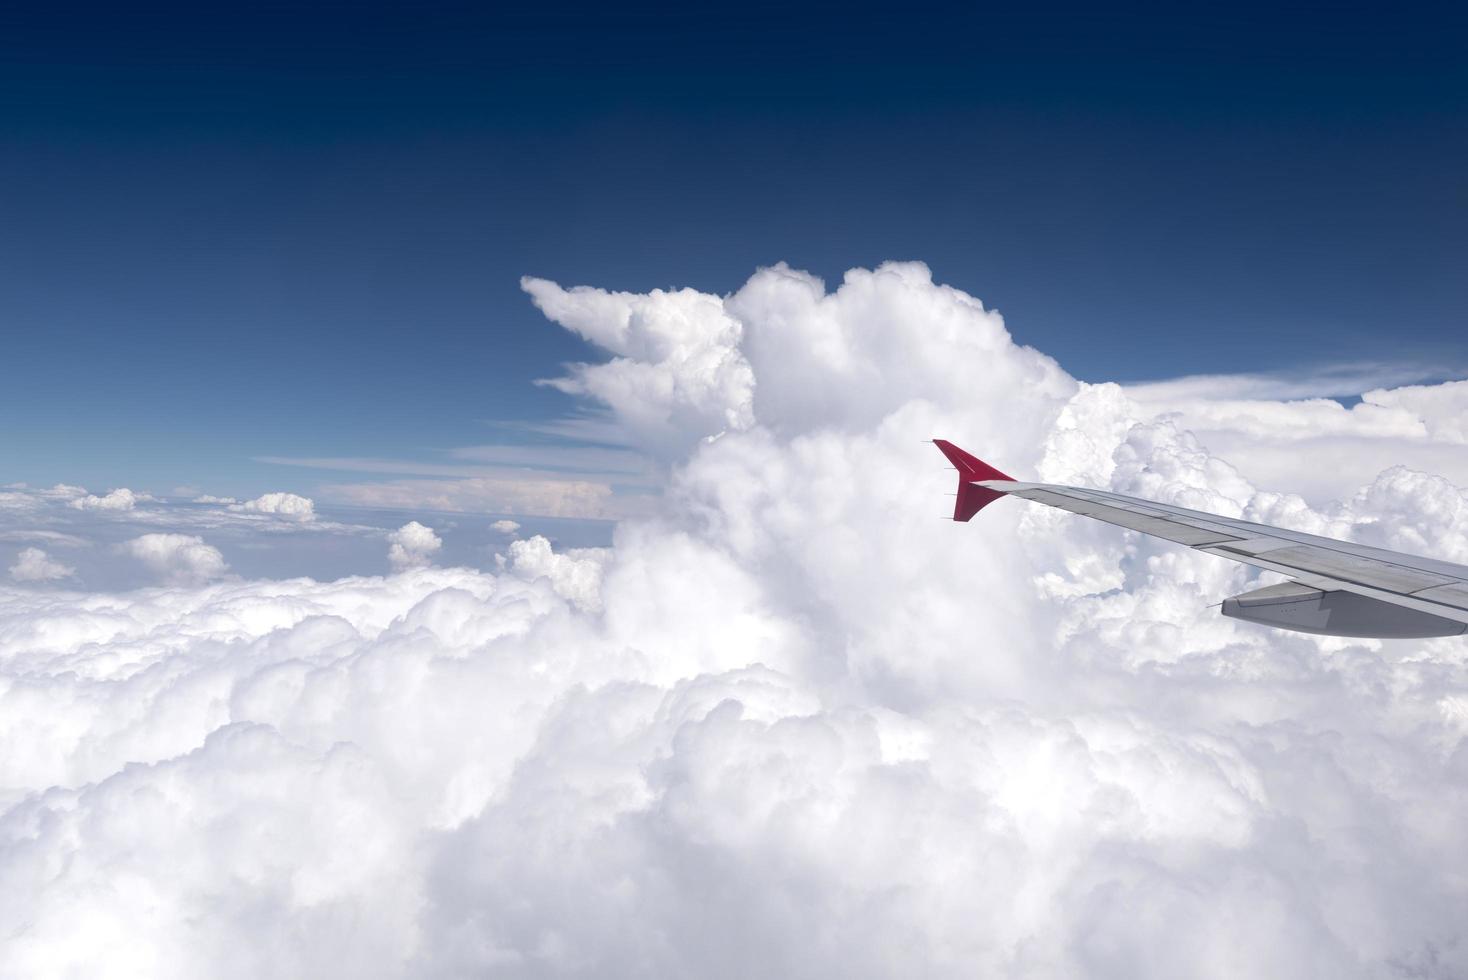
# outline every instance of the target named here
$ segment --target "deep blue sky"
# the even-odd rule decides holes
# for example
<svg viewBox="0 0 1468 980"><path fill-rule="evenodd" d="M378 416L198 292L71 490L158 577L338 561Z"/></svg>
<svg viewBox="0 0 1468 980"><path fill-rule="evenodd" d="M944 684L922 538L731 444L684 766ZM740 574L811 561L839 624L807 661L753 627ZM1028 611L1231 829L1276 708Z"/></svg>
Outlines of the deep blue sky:
<svg viewBox="0 0 1468 980"><path fill-rule="evenodd" d="M221 492L303 484L303 475L250 462L259 455L406 455L493 439L482 420L539 418L566 410L564 396L527 384L589 351L542 320L516 287L522 273L625 289L686 285L729 292L757 266L783 260L834 279L847 267L911 257L1005 313L1013 332L1085 379L1136 379L1374 359L1468 365L1468 39L1463 12L1397 4L1249 10L1237 5L948 12L910 4L797 11L743 3L734 11L601 13L525 4L514 14L424 4L383 13L365 5L101 10L79 7L0 17L0 480L154 487L190 483Z"/></svg>

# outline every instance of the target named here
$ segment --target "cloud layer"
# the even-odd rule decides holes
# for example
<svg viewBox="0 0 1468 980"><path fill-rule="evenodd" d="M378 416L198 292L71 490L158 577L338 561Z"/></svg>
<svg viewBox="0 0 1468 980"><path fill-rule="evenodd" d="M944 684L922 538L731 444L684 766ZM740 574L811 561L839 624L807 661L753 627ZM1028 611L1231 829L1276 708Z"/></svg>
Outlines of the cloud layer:
<svg viewBox="0 0 1468 980"><path fill-rule="evenodd" d="M598 403L633 443L671 468L657 513L619 526L613 549L558 550L538 535L509 543L494 569L410 567L387 577L226 582L189 535L147 534L127 546L172 584L119 595L0 587L0 899L4 961L17 975L222 976L1014 976L1018 977L1449 976L1468 974L1468 824L1468 665L1460 640L1384 643L1280 634L1219 617L1208 605L1253 583L1246 568L1014 500L967 526L940 521L952 480L926 438L947 436L1018 476L1086 483L1191 506L1465 560L1468 498L1451 479L1385 464L1328 502L1292 494L1314 464L1304 456L1273 485L1254 482L1249 457L1221 455L1187 421L1225 418L1218 393L1149 393L1077 382L1048 357L1013 343L1000 317L911 262L849 272L838 290L785 266L761 271L729 298L684 291L628 294L526 281L544 312L613 355L557 383ZM1454 439L1455 392L1376 394L1372 406L1415 416L1432 439ZM440 536L414 522L391 543L421 567ZM1251 398L1250 417L1303 419L1317 408ZM1342 441L1361 430L1337 418Z"/></svg>

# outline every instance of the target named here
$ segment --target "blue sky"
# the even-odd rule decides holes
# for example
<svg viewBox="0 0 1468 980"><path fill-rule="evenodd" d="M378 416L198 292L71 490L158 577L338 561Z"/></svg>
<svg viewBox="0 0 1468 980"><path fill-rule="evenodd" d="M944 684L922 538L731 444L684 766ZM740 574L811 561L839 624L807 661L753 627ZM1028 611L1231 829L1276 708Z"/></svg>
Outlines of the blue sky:
<svg viewBox="0 0 1468 980"><path fill-rule="evenodd" d="M536 440L525 426L572 410L566 395L530 383L596 351L542 319L517 286L522 274L628 290L687 285L721 294L737 288L756 267L783 260L836 281L846 268L911 257L1003 312L1013 333L1088 381L1356 364L1404 365L1425 377L1457 377L1468 358L1468 200L1463 183L1468 85L1462 13L1407 7L1084 11L1052 7L1039 14L849 7L797 13L773 5L700 12L628 8L618 17L564 6L508 14L429 5L395 13L362 7L262 8L226 16L196 8L69 12L46 22L11 13L0 38L0 320L6 340L0 383L0 479L248 494L338 480L342 474L265 464L263 457L433 458L449 447Z"/></svg>

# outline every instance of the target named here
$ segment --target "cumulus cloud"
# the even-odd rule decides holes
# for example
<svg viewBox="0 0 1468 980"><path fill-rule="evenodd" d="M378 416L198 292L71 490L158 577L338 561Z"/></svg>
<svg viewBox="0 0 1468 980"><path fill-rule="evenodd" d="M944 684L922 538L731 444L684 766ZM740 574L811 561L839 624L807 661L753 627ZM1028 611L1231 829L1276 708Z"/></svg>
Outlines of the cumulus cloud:
<svg viewBox="0 0 1468 980"><path fill-rule="evenodd" d="M92 588L117 589L151 580L146 567L115 545L148 532L201 536L216 548L241 549L248 574L296 574L339 575L354 572L371 562L385 529L370 515L363 516L373 524L346 524L323 519L299 520L272 514L230 510L220 506L148 498L134 493L135 506L124 511L69 506L91 495L77 487L60 494L54 488L43 490L20 487L0 492L0 568L0 578L17 553L2 546L7 542L34 545L54 554L58 548L88 550L66 557L64 563Z"/></svg>
<svg viewBox="0 0 1468 980"><path fill-rule="evenodd" d="M1386 410L1402 410L1419 419L1428 437L1459 444L1468 444L1468 380L1429 386L1416 385L1390 389L1375 388L1362 395L1362 402Z"/></svg>
<svg viewBox="0 0 1468 980"><path fill-rule="evenodd" d="M501 534L511 535L515 533L520 529L521 525L513 520L502 519L494 522L490 525L491 529Z"/></svg>
<svg viewBox="0 0 1468 980"><path fill-rule="evenodd" d="M592 397L606 404L625 430L640 447L662 458L679 458L704 434L748 428L753 422L754 374L739 347L743 326L719 298L688 289L635 294L581 286L568 290L546 280L526 276L520 283L539 309L549 318L614 355L607 363L573 365L569 376L544 382L568 393Z"/></svg>
<svg viewBox="0 0 1468 980"><path fill-rule="evenodd" d="M221 505L233 505L241 503L237 498L225 496L217 496L204 494L192 498L192 503L200 504Z"/></svg>
<svg viewBox="0 0 1468 980"><path fill-rule="evenodd" d="M441 549L443 542L431 528L414 521L406 524L390 535L389 560L395 570L422 567L431 563L433 555Z"/></svg>
<svg viewBox="0 0 1468 980"><path fill-rule="evenodd" d="M600 609L600 595L603 566L612 553L609 549L574 549L557 554L546 537L536 535L529 539L511 542L506 566L516 575L529 580L545 579L556 593L583 610Z"/></svg>
<svg viewBox="0 0 1468 980"><path fill-rule="evenodd" d="M76 572L74 568L52 558L42 548L28 547L20 551L14 564L10 567L9 572L12 579L18 582L43 582L71 577Z"/></svg>
<svg viewBox="0 0 1468 980"><path fill-rule="evenodd" d="M142 563L163 581L172 584L192 584L220 577L228 572L228 568L219 550L207 544L198 536L169 533L149 533L125 542L121 547L124 552Z"/></svg>
<svg viewBox="0 0 1468 980"><path fill-rule="evenodd" d="M69 501L69 506L79 510L104 511L132 511L139 501L152 499L144 494L136 494L128 488L117 488L102 496L87 494L77 496ZM74 488L64 488L59 485L55 490L69 490Z"/></svg>
<svg viewBox="0 0 1468 980"><path fill-rule="evenodd" d="M301 522L309 522L316 519L313 501L309 498L286 492L272 492L242 503L229 505L229 510L240 513L267 515L286 520Z"/></svg>
<svg viewBox="0 0 1468 980"><path fill-rule="evenodd" d="M965 526L937 520L952 482L925 438L948 436L1019 476L1078 482L1338 535L1458 555L1468 544L1462 485L1423 469L1380 467L1326 504L1299 497L1289 479L1263 486L1178 416L1119 386L1080 384L1045 355L1015 344L999 316L908 262L849 273L836 290L784 266L760 272L734 295L626 294L528 283L546 313L609 351L611 371L569 376L617 425L674 465L656 514L620 524L611 550L560 550L542 536L511 543L498 571L417 567L376 579L201 582L112 596L0 587L0 891L4 962L19 976L83 975L668 976L1452 976L1468 974L1468 887L1458 869L1468 844L1468 667L1461 640L1353 641L1274 632L1218 616L1208 605L1257 581L1245 567L1012 499ZM1419 417L1441 411L1412 394Z"/></svg>

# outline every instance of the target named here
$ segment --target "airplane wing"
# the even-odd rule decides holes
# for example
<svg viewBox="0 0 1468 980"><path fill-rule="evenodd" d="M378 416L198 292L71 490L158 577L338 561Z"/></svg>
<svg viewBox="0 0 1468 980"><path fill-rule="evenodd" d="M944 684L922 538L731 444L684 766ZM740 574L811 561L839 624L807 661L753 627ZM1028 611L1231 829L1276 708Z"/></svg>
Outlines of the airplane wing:
<svg viewBox="0 0 1468 980"><path fill-rule="evenodd" d="M944 439L933 441L960 473L954 521L968 521L982 508L1004 496L1015 496L1158 537L1210 554L1288 575L1291 580L1226 599L1222 604L1223 615L1283 629L1335 636L1394 638L1459 635L1468 632L1468 566L1267 526L1099 490L1016 481Z"/></svg>

